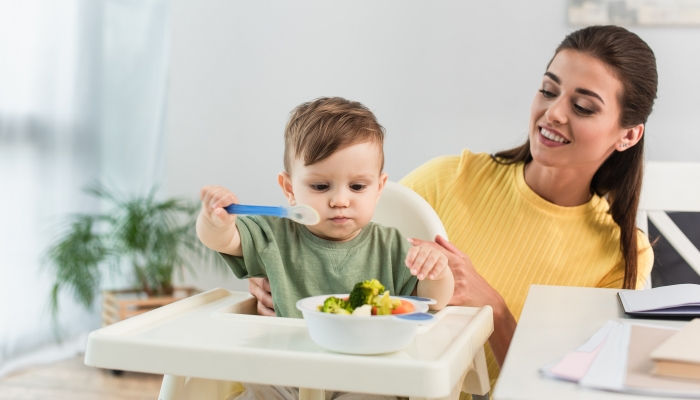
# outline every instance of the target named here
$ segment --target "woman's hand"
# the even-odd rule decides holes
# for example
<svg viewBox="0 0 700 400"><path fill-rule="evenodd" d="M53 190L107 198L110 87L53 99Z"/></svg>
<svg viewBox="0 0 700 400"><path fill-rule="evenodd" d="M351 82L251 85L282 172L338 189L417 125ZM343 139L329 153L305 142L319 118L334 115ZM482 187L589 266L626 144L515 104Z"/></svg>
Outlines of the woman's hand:
<svg viewBox="0 0 700 400"><path fill-rule="evenodd" d="M478 274L469 257L440 235L436 235L435 242L423 241L416 239L414 245L431 246L442 251L447 257L448 265L452 272L455 284L453 297L448 304L458 306L481 307L488 305L492 307L494 315L494 332L488 340L499 365L502 365L517 325L502 296L482 277Z"/></svg>
<svg viewBox="0 0 700 400"><path fill-rule="evenodd" d="M259 315L270 316L276 316L272 299L269 281L267 278L249 278L249 291L257 300L257 311Z"/></svg>

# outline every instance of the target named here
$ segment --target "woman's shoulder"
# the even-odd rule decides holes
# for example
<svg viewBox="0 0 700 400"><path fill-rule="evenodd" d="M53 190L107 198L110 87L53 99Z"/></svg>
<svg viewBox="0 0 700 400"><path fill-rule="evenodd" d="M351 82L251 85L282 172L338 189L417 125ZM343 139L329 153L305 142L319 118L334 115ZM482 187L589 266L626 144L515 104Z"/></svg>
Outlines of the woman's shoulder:
<svg viewBox="0 0 700 400"><path fill-rule="evenodd" d="M465 148L459 155L447 155L434 158L423 164L401 179L400 183L415 190L415 187L422 187L427 185L452 184L457 180L473 177L478 174L489 173L494 173L499 170L510 167L496 161L489 153L475 153Z"/></svg>
<svg viewBox="0 0 700 400"><path fill-rule="evenodd" d="M424 198L436 211L442 202L449 201L457 194L469 188L493 181L496 176L513 167L497 162L489 153L475 153L466 149L458 155L450 155L437 157L427 162L410 173L399 182L413 190Z"/></svg>

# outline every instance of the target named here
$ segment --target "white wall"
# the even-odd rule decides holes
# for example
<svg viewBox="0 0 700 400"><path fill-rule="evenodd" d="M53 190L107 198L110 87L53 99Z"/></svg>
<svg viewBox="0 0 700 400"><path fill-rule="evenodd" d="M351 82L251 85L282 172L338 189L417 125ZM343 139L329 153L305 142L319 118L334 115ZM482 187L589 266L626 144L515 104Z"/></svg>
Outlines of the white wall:
<svg viewBox="0 0 700 400"><path fill-rule="evenodd" d="M275 179L282 167L283 131L288 114L297 104L322 96L341 96L361 102L373 110L386 130L386 171L394 181L434 156L457 153L463 148L492 152L519 144L525 139L531 103L553 51L566 34L577 28L566 25L566 1L426 1L404 0L362 1L293 1L173 0L171 11L171 57L167 120L168 144L168 192L172 195L197 196L200 186L217 183L231 188L243 202L276 205L285 203ZM657 104L647 126L647 158L654 160L700 161L698 117L700 106L700 28L633 28L656 52L660 78ZM219 278L204 278L208 285L236 286L235 280L223 281Z"/></svg>

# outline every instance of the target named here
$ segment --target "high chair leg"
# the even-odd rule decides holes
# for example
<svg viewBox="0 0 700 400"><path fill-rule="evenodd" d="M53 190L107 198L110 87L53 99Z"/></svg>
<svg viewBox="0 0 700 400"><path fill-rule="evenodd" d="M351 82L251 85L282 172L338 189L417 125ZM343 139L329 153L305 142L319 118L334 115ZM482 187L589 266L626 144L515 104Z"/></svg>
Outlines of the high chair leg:
<svg viewBox="0 0 700 400"><path fill-rule="evenodd" d="M299 388L299 400L325 400L325 390L321 389L317 389Z"/></svg>

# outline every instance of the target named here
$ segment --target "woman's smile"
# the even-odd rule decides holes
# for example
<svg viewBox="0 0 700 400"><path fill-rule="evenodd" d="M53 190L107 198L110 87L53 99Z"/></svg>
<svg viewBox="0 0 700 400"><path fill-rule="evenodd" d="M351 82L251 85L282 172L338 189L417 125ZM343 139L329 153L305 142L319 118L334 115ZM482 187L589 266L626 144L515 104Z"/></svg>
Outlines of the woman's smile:
<svg viewBox="0 0 700 400"><path fill-rule="evenodd" d="M552 128L549 128L544 126L540 126L540 140L544 142L542 143L551 147L555 147L558 145L563 145L571 143L566 138L557 131ZM555 142L553 143L547 143L549 142Z"/></svg>

